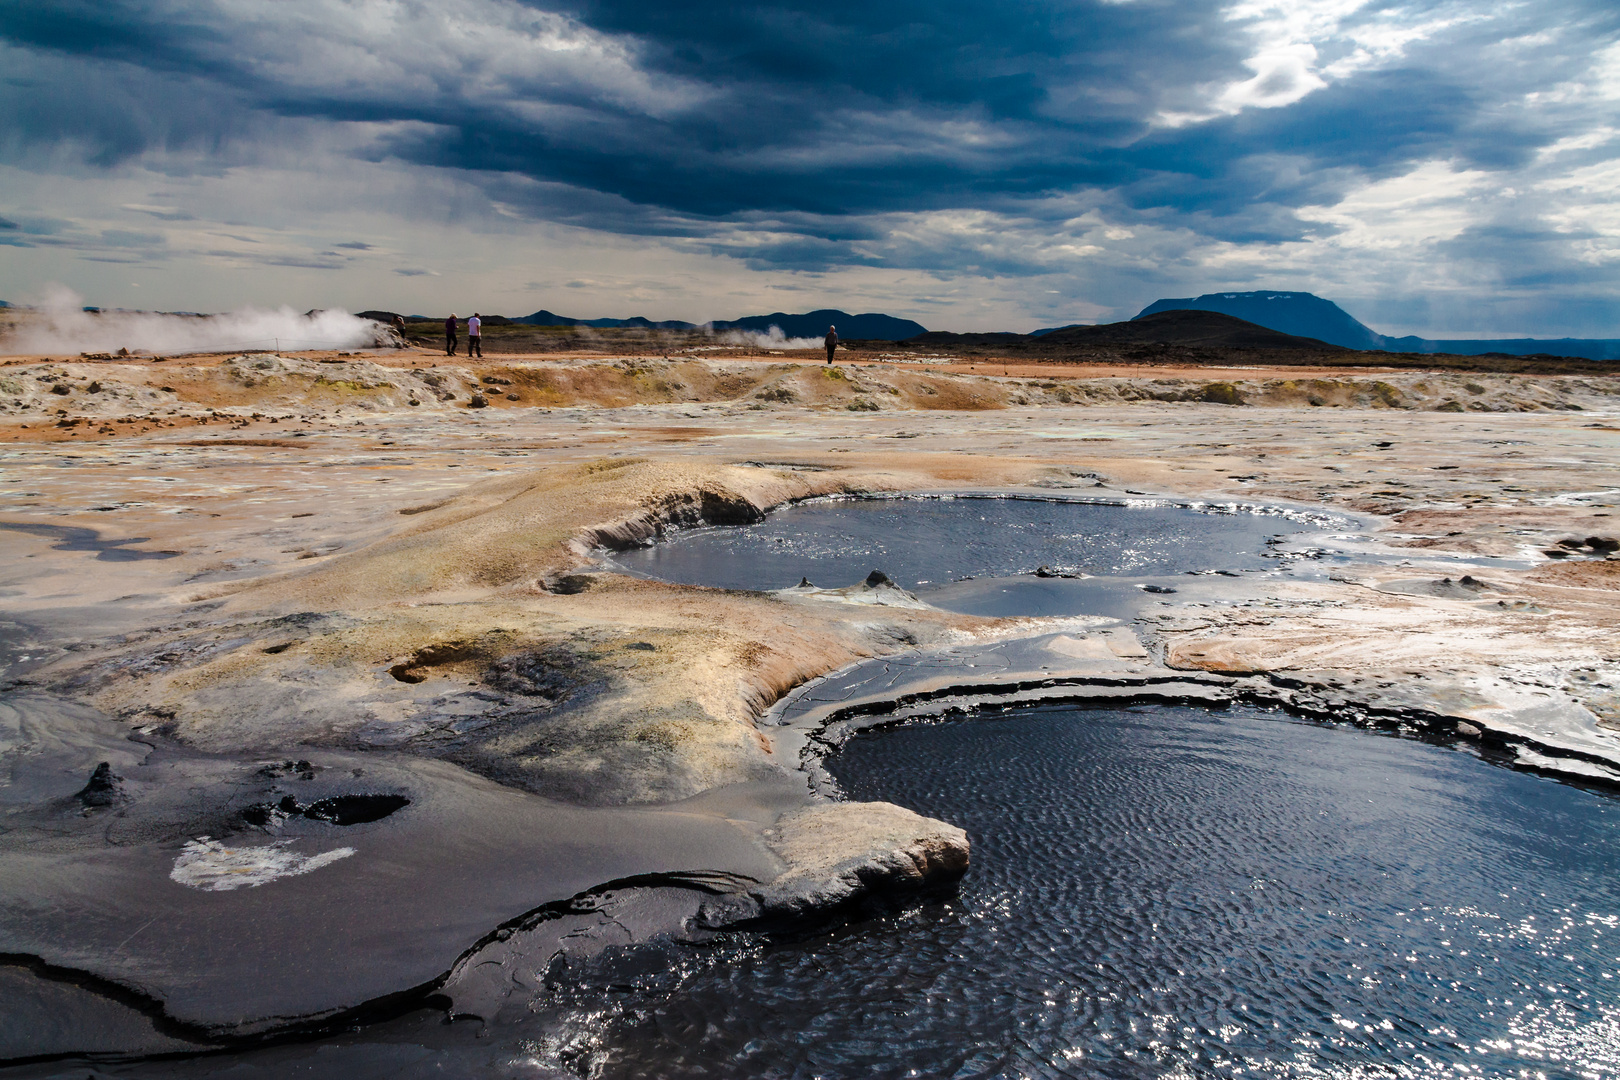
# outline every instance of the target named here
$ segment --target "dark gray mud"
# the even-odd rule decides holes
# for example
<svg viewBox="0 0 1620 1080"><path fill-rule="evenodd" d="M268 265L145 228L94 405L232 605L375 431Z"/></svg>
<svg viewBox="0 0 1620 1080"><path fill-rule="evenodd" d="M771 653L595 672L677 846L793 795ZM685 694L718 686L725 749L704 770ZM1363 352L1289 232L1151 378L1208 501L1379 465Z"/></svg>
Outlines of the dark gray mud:
<svg viewBox="0 0 1620 1080"><path fill-rule="evenodd" d="M588 936L606 882L656 879L698 891L769 879L781 870L736 807L714 799L652 809L574 807L507 788L445 763L399 754L304 749L297 759L206 754L137 732L88 708L33 691L14 690L0 703L0 987L9 1005L0 1012L0 1061L85 1052L132 1055L249 1044L290 1030L308 1038L438 1000L445 973L496 930L550 907L588 917L579 932ZM771 811L770 792L753 792L739 802Z"/></svg>
<svg viewBox="0 0 1620 1080"><path fill-rule="evenodd" d="M0 529L6 529L57 539L51 546L54 551L94 551L98 561L117 562L131 562L178 557L183 552L168 550L150 550L130 547L130 545L146 543L150 537L137 537L121 539L105 539L94 529L44 524L0 522Z"/></svg>
<svg viewBox="0 0 1620 1080"><path fill-rule="evenodd" d="M890 800L964 825L974 837L974 868L955 891L791 937L733 934L714 942L609 950L588 963L537 971L525 1005L486 1025L424 1010L322 1041L163 1061L41 1064L16 1075L159 1077L603 1077L1103 1077L1539 1077L1590 1080L1620 1071L1620 959L1620 805L1612 797L1494 766L1454 747L1253 711L1156 707L1121 709L1041 708L868 732L850 741L828 764L850 798Z"/></svg>
<svg viewBox="0 0 1620 1080"><path fill-rule="evenodd" d="M820 588L840 588L861 582L874 567L933 606L969 614L1041 616L1124 613L1133 607L1140 591L1174 591L1187 574L1244 574L1271 570L1306 550L1286 539L1351 525L1342 517L1250 505L1170 504L1152 499L1120 504L1047 498L955 496L816 500L778 510L756 525L683 531L663 542L612 556L616 568L676 583L738 589L777 590L799 585L803 579Z"/></svg>
<svg viewBox="0 0 1620 1080"><path fill-rule="evenodd" d="M1126 710L1033 709L994 718L924 724L856 737L828 764L852 799L886 799L964 826L974 839L974 866L955 897L806 940L763 947L742 961L706 967L664 998L628 1003L590 1055L599 1077L1163 1077L1615 1076L1620 1067L1620 805L1613 798L1500 768L1452 748L1252 713L1157 707Z"/></svg>
<svg viewBox="0 0 1620 1080"><path fill-rule="evenodd" d="M1 920L0 997L17 1000L0 1031L11 1057L50 1057L6 1075L235 1076L890 1076L1418 1075L1459 1064L1542 1059L1582 1063L1554 1076L1607 1076L1603 1045L1620 1043L1600 937L1619 928L1613 802L1427 745L1256 717L1179 708L1119 712L1029 711L1002 723L932 725L855 738L833 766L851 797L890 800L970 829L976 854L961 893L792 940L734 931L707 943L658 937L718 881L762 880L776 870L740 825L750 807L774 812L803 796L790 785L656 814L556 805L421 758L311 750L278 760L235 760L128 742L127 731L63 702L0 705L29 759L16 758L0 879L10 913ZM631 571L689 583L753 589L853 585L877 566L937 606L986 614L1128 614L1154 595L1297 563L1317 531L1349 522L1259 509L960 498L822 502L787 509L750 528L696 531L616 559ZM202 833L231 846L303 859L267 888L210 889L179 859ZM126 794L163 809L135 836L117 814ZM202 816L184 798L191 788L225 791Z"/></svg>

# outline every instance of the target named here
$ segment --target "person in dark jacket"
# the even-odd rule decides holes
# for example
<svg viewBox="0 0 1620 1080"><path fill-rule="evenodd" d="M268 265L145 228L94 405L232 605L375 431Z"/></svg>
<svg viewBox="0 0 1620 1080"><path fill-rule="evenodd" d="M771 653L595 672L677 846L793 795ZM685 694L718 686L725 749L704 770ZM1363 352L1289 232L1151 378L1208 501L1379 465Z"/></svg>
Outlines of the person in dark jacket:
<svg viewBox="0 0 1620 1080"><path fill-rule="evenodd" d="M456 356L458 323L457 317L453 312L445 321L446 343L446 356Z"/></svg>
<svg viewBox="0 0 1620 1080"><path fill-rule="evenodd" d="M833 361L834 353L838 343L838 338L835 326L830 326L824 340L827 355L827 359L826 363L830 365Z"/></svg>

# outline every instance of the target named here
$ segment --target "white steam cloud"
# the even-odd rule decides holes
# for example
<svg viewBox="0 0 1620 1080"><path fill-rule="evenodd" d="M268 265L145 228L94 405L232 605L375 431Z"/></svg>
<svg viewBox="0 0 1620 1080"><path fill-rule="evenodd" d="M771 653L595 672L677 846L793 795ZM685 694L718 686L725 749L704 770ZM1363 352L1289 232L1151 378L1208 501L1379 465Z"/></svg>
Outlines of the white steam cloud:
<svg viewBox="0 0 1620 1080"><path fill-rule="evenodd" d="M0 353L23 354L56 353L115 353L120 350L167 355L261 349L283 351L367 348L392 344L391 331L377 323L334 309L301 314L287 307L271 310L247 308L225 314L198 316L139 312L85 312L80 297L60 285L49 288L45 300L0 341Z"/></svg>
<svg viewBox="0 0 1620 1080"><path fill-rule="evenodd" d="M778 326L773 325L766 332L739 330L723 331L715 339L724 344L737 345L772 350L796 350L822 348L823 338L786 338Z"/></svg>

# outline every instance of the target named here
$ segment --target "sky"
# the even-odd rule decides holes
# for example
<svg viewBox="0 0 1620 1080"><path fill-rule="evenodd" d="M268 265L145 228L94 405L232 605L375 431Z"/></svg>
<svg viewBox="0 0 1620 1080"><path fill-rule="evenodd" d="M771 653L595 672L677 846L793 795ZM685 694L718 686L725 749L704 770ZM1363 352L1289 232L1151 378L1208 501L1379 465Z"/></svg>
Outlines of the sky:
<svg viewBox="0 0 1620 1080"><path fill-rule="evenodd" d="M827 307L911 317L934 330L1014 330L1129 317L1157 298L1246 289L1307 290L1332 299L1380 332L1438 337L1620 337L1620 5L1611 0L1153 0L722 3L636 0L8 0L0 6L0 299L30 303L58 283L100 306L203 311L282 305L441 314L451 310L704 320Z"/></svg>

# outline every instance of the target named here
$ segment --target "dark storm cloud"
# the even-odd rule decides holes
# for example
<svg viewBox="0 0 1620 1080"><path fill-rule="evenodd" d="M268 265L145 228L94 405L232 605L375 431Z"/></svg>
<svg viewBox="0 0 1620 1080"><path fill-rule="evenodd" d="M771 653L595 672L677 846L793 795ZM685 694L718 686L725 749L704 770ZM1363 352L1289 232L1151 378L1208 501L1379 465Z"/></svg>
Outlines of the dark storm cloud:
<svg viewBox="0 0 1620 1080"><path fill-rule="evenodd" d="M148 148L229 137L254 110L339 121L415 122L386 141L387 151L413 163L526 176L685 216L712 218L751 212L845 215L986 205L1083 187L1119 189L1127 206L1197 213L1210 222L1235 216L1231 238L1284 237L1274 218L1257 230L1248 211L1258 201L1289 207L1331 199L1350 171L1377 175L1436 154L1454 153L1489 167L1509 167L1558 134L1502 115L1501 99L1548 74L1518 57L1506 70L1480 71L1438 55L1429 67L1370 72L1345 79L1286 107L1249 109L1167 130L1153 125L1160 113L1199 109L1200 89L1247 78L1248 35L1215 4L1182 0L1129 3L836 2L785 4L587 2L562 16L495 0L452 2L413 22L357 21L355 9L311 0L283 0L255 17L233 16L206 0L15 0L0 8L0 37L33 54L21 81L52 87L48 95L19 90L6 123L14 140L77 140L94 160L110 163ZM1560 63L1570 64L1569 45L1593 47L1620 24L1608 3L1561 0L1521 18L1580 30L1579 40L1560 41ZM1284 185L1244 164L1258 155L1291 155L1298 178ZM609 214L599 225L631 231L657 225ZM94 59L63 79L63 58ZM460 41L469 26L489 33Z"/></svg>
<svg viewBox="0 0 1620 1080"><path fill-rule="evenodd" d="M1594 64L1620 33L1620 9L1610 0L1550 0L1515 7L1486 0L1371 0L1356 10L1316 0L1275 3L921 0L736 3L582 0L566 8L511 0L448 0L411 6L322 0L230 6L215 0L9 0L0 10L0 158L20 162L68 148L97 168L159 150L203 151L246 140L272 146L291 122L353 126L353 155L461 171L510 212L590 229L657 237L740 258L757 269L822 270L873 265L988 276L1042 275L1062 267L1042 239L1090 253L1105 246L1086 216L1216 243L1265 246L1331 236L1346 227L1310 212L1429 161L1493 174L1527 170L1558 141L1612 123L1613 97L1594 93ZM1490 262L1501 281L1557 283L1578 272L1568 221L1553 229L1526 205L1474 223L1442 245L1445 257ZM906 215L992 214L1024 238L989 245L982 229L918 228Z"/></svg>

